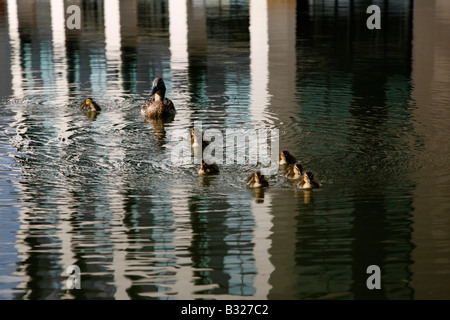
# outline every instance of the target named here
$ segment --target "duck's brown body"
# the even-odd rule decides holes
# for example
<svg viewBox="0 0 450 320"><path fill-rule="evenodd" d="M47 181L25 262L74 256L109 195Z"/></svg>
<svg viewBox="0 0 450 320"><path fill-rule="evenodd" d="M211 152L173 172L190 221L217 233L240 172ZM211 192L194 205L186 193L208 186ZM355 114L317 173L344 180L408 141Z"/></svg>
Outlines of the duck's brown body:
<svg viewBox="0 0 450 320"><path fill-rule="evenodd" d="M163 79L159 77L154 79L152 89L151 96L141 108L141 114L145 117L156 119L170 120L174 118L176 113L176 110L172 101L165 97L165 93L166 89Z"/></svg>
<svg viewBox="0 0 450 320"><path fill-rule="evenodd" d="M151 98L147 100L145 104L141 109L141 113L143 116L155 119L169 119L175 117L176 111L172 101L166 98L156 100L155 97L151 97Z"/></svg>

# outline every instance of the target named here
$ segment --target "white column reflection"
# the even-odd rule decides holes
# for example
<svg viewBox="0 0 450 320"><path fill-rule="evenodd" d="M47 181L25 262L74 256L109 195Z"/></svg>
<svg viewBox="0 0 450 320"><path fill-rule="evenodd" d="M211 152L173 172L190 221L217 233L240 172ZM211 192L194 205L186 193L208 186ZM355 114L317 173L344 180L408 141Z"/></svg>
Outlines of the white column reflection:
<svg viewBox="0 0 450 320"><path fill-rule="evenodd" d="M65 30L65 9L63 0L50 0L50 14L52 37L52 54L51 58L54 83L54 92L52 92L52 99L51 103L62 104L68 104L69 98L69 88L67 76L66 39ZM72 227L70 222L71 216L71 211L65 203L58 206L59 216L59 227L56 235L61 243L60 255L61 271L61 278L67 279L67 267L75 263L74 255L71 248L72 244ZM72 134L69 123L70 119L67 111L62 113L55 114L55 118L47 126L53 129L56 134L52 142L63 143L69 143L69 139ZM60 199L70 199L71 195L68 189L57 189ZM62 295L66 298L72 297L68 292ZM61 284L64 289L65 282ZM64 176L60 177L65 180Z"/></svg>
<svg viewBox="0 0 450 320"><path fill-rule="evenodd" d="M264 114L269 102L268 82L269 80L269 55L268 22L267 1L265 0L261 1L251 0L249 4L250 18L250 25L249 29L250 35L250 65L251 79L250 102L250 106L249 106L251 118L256 122L264 121L266 118Z"/></svg>
<svg viewBox="0 0 450 320"><path fill-rule="evenodd" d="M251 77L250 100L249 108L251 117L254 122L260 123L268 120L266 113L269 103L270 97L268 89L269 77L269 37L268 14L268 5L266 0L262 1L251 0L249 4L250 26L249 25L250 39L250 67ZM271 194L265 193L263 202L252 202L252 212L257 225L255 229L254 246L254 250L255 265L258 271L255 277L254 284L256 291L254 297L258 299L267 299L271 286L269 282L270 277L274 270L274 267L270 260L270 255L269 251L272 246L272 240L269 238L273 224L271 211L272 203Z"/></svg>
<svg viewBox="0 0 450 320"><path fill-rule="evenodd" d="M55 95L54 102L64 104L68 104L69 94L69 89L67 75L66 41L65 30L65 17L64 0L50 0L51 12L52 39L53 51L53 67L55 83Z"/></svg>
<svg viewBox="0 0 450 320"><path fill-rule="evenodd" d="M120 4L119 0L109 0L104 2L104 13L105 35L105 52L107 63L107 74L111 73L114 75L117 71L117 79L115 79L109 74L107 78L107 86L108 90L113 90L115 95L123 92L122 84L123 84L121 60L121 32L120 9Z"/></svg>
<svg viewBox="0 0 450 320"><path fill-rule="evenodd" d="M12 94L15 99L21 99L24 97L24 93L22 85L23 83L23 76L20 58L20 47L19 26L18 15L17 0L8 0L7 3L8 18L9 36L11 48L11 59L10 64L11 68L12 90Z"/></svg>
<svg viewBox="0 0 450 320"><path fill-rule="evenodd" d="M123 204L125 200L122 192L124 183L119 176L119 181L109 183L117 185L117 189L108 189L106 192L110 201L110 210L113 215L111 229L113 248L113 257L112 266L114 277L114 285L116 289L114 296L115 299L123 300L130 299L127 290L131 287L132 283L126 275L127 270L130 266L127 260L127 249L130 245L126 233L127 229L123 224L123 220L125 213L123 209ZM109 0L104 2L105 51L107 72L107 89L112 96L119 96L123 94L122 58L121 59L122 37L120 2L119 0ZM126 152L122 145L106 143L109 149L114 150L114 153L108 155L108 161L119 169L124 163ZM105 117L110 124L118 128L124 127L127 122L125 119L125 114L121 108L116 108L114 112L110 113L104 113L101 117ZM136 19L134 10L129 10L122 13L122 18Z"/></svg>
<svg viewBox="0 0 450 320"><path fill-rule="evenodd" d="M186 87L188 80L187 70L188 66L188 0L169 0L169 22L170 44L170 51L171 55L170 62L172 77L172 96L177 109L177 115L176 120L181 122L182 127L187 127L190 122L190 114L189 109L181 107L188 104L187 90L181 89ZM174 241L177 247L183 245L192 243L192 239L189 215L188 197L185 190L180 189L172 191L172 209L174 212L174 223L176 226L174 233ZM178 299L190 299L192 292L196 291L193 279L192 261L188 254L185 257L177 255L177 263L176 280L171 289L176 294Z"/></svg>
<svg viewBox="0 0 450 320"><path fill-rule="evenodd" d="M255 264L257 271L254 282L256 293L254 294L254 298L259 299L267 299L270 291L272 287L269 282L270 277L275 268L270 259L271 256L269 251L272 246L272 240L269 238L271 234L271 230L273 226L271 209L272 207L272 197L270 193L265 193L263 203L256 200L252 204L252 211L256 222L255 235L253 239L254 247L253 251L254 253Z"/></svg>
<svg viewBox="0 0 450 320"><path fill-rule="evenodd" d="M195 285L194 272L203 270L199 269L194 269L191 255L188 253L189 245L193 242L191 221L188 201L189 197L189 192L185 189L180 188L173 190L172 196L172 209L174 213L174 242L176 249L177 256L175 281L171 288L172 292L176 295L177 299L191 299L195 296L194 292L198 291L209 290L216 288L218 284ZM198 295L202 297L204 295Z"/></svg>
<svg viewBox="0 0 450 320"><path fill-rule="evenodd" d="M171 91L172 99L177 109L176 121L183 127L186 127L190 124L191 112L187 107L189 98L187 94L188 74L188 20L188 0L169 0L169 22L170 44L170 54L171 52L170 62L172 77L172 86Z"/></svg>
<svg viewBox="0 0 450 320"><path fill-rule="evenodd" d="M110 200L110 211L112 212L111 235L113 246L112 252L113 256L112 266L114 277L114 285L116 289L114 296L115 299L124 300L130 299L127 290L132 286L132 282L126 275L127 270L130 266L130 264L127 260L127 249L131 247L131 245L127 237L127 233L128 229L123 225L123 220L126 213L123 208L125 201L125 197L122 191L124 183L121 180L116 189L109 189L107 193Z"/></svg>

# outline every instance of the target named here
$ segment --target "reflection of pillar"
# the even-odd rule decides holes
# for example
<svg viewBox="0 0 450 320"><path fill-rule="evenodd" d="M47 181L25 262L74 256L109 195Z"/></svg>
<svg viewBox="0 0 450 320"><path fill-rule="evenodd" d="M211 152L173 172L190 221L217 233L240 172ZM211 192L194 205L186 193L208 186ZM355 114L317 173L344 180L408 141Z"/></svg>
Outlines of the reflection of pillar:
<svg viewBox="0 0 450 320"><path fill-rule="evenodd" d="M187 75L188 61L188 15L187 0L182 1L174 0L169 0L169 5L170 25L169 29L170 37L170 54L171 52L170 64L172 75L172 88L171 97L177 109L177 121L180 121L185 124L189 123L190 116L189 109L182 109L177 106L186 106L189 98L186 96L188 79Z"/></svg>
<svg viewBox="0 0 450 320"><path fill-rule="evenodd" d="M137 4L137 0L120 0L119 3L121 39L122 51L123 57L122 61L123 65L123 70L127 70L123 74L123 84L124 90L137 91L137 86L138 72L136 64L137 51L137 41L139 33L139 29L137 25L138 17ZM142 71L147 75L148 71Z"/></svg>
<svg viewBox="0 0 450 320"><path fill-rule="evenodd" d="M206 5L204 1L195 0L193 1L189 1L190 6L188 6L187 11L187 31L188 43L189 59L194 59L198 56L202 63L207 53L207 41L206 18Z"/></svg>
<svg viewBox="0 0 450 320"><path fill-rule="evenodd" d="M413 273L412 284L415 294L414 299L448 299L450 295L450 261L448 257L448 245L450 241L450 221L448 217L449 207L448 196L450 192L450 181L447 175L443 176L435 173L437 156L449 151L450 127L447 122L450 117L450 109L443 107L450 99L450 94L448 90L450 67L450 2L443 0L430 1L426 0L416 0L414 5L413 67L412 76L413 87L412 96L416 103L411 112L417 120L415 130L424 140L423 157L420 162L426 164L419 169L416 190L413 205L414 209L413 242L417 245L412 253L412 260L416 262L410 267ZM432 185L427 177L433 177Z"/></svg>
<svg viewBox="0 0 450 320"><path fill-rule="evenodd" d="M270 291L272 287L269 282L270 277L274 270L274 265L271 263L269 250L272 245L272 239L269 237L273 226L272 220L273 216L271 212L272 204L272 197L270 193L265 193L264 196L263 202L259 202L257 198L252 204L252 211L256 224L255 233L253 241L254 245L253 251L255 263L255 266L257 270L254 281L254 286L256 290L255 294L252 296L256 299L267 299Z"/></svg>
<svg viewBox="0 0 450 320"><path fill-rule="evenodd" d="M174 215L174 242L176 251L179 250L182 252L186 251L179 247L192 242L192 230L190 227L189 214L188 192L184 189L172 190L172 208ZM192 280L194 276L194 271L191 266L192 262L190 257L186 255L176 255L177 263L177 268L175 276L176 280L171 287L172 291L177 295L177 299L190 299L192 293L196 291L195 284Z"/></svg>
<svg viewBox="0 0 450 320"><path fill-rule="evenodd" d="M19 99L23 98L23 90L22 86L23 80L21 64L20 59L20 44L18 15L17 2L16 0L8 0L8 16L9 36L11 48L11 77L12 91L14 98Z"/></svg>
<svg viewBox="0 0 450 320"><path fill-rule="evenodd" d="M280 122L287 123L290 121L290 115L297 110L296 95L296 11L296 0L267 0L268 24L269 60L269 81L268 85L270 96L270 111L277 115Z"/></svg>
<svg viewBox="0 0 450 320"><path fill-rule="evenodd" d="M253 0L249 2L249 16L250 24L249 28L250 38L250 99L249 110L252 120L256 122L261 122L265 120L264 113L268 106L269 98L268 85L269 77L268 52L269 54L268 39L268 13L266 0L261 2ZM267 299L272 286L270 285L269 281L275 266L271 263L269 250L272 246L272 240L269 236L273 227L271 210L272 202L270 194L265 194L263 203L252 203L252 211L257 227L255 230L254 247L253 251L254 253L255 265L258 271L255 277L254 284L256 291L254 297L258 299Z"/></svg>
<svg viewBox="0 0 450 320"><path fill-rule="evenodd" d="M122 81L121 58L121 45L120 14L119 7L120 5L119 0L111 0L107 1L104 1L104 12L105 34L105 52L107 63L107 72L113 75L108 75L107 80L108 84L107 87L109 90L113 90L116 95L117 91L122 92Z"/></svg>
<svg viewBox="0 0 450 320"><path fill-rule="evenodd" d="M53 54L53 68L55 83L56 94L54 100L56 102L63 104L67 104L68 102L69 89L67 75L66 42L65 31L66 27L65 24L65 17L64 0L50 0L51 10L52 32Z"/></svg>
<svg viewBox="0 0 450 320"><path fill-rule="evenodd" d="M50 0L51 13L52 42L53 48L53 55L52 59L56 93L53 101L62 104L68 104L69 92L67 76L67 70L65 26L65 12L63 0ZM61 254L60 258L61 266L61 275L64 280L68 275L66 272L67 268L75 262L73 253L71 249L72 235L72 230L70 222L70 212L64 204L59 208L60 214L60 221L57 234L61 244ZM70 126L68 122L71 119L65 114L59 115L55 113L55 117L60 119L54 121L55 129L57 128L62 139L70 137L69 128ZM65 189L60 189L62 199L70 199L70 193ZM65 287L65 283L62 283L63 287Z"/></svg>
<svg viewBox="0 0 450 320"><path fill-rule="evenodd" d="M250 111L253 119L267 122L268 118L263 113L268 109L282 122L287 123L290 114L296 110L295 94L296 72L295 36L296 24L296 1L291 0L281 1L268 0L264 3L250 3L251 74L251 104ZM278 211L273 217L270 239L271 239L270 253L272 266L270 277L270 292L267 298L280 299L292 299L295 295L295 285L297 278L294 268L295 264L296 224L295 218L296 210ZM270 206L275 209L283 199L273 198Z"/></svg>
<svg viewBox="0 0 450 320"><path fill-rule="evenodd" d="M268 105L269 96L268 89L269 74L268 55L269 51L268 42L268 17L267 2L265 1L257 2L254 0L249 3L250 19L250 25L249 29L250 33L250 64L251 80L250 103L249 107L251 116L254 121L263 121L265 118L263 114Z"/></svg>
<svg viewBox="0 0 450 320"><path fill-rule="evenodd" d="M108 199L111 199L110 204L110 211L113 215L112 221L117 222L110 224L111 228L112 242L114 247L112 251L112 266L114 277L114 286L115 288L114 299L121 300L125 300L130 298L127 290L132 287L131 280L126 275L127 269L131 268L127 260L127 250L130 246L129 240L127 235L126 228L121 222L122 222L126 213L123 209L123 206L126 201L123 190L123 182L120 180L120 186L116 189L108 189Z"/></svg>

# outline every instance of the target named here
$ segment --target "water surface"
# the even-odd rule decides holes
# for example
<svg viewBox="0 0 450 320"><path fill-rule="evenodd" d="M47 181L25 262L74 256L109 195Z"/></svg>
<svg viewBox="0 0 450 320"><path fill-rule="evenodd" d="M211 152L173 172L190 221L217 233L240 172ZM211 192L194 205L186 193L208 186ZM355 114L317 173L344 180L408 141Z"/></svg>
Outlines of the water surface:
<svg viewBox="0 0 450 320"><path fill-rule="evenodd" d="M82 3L82 29L64 29L63 4L59 1L40 2L20 0L3 2L0 12L1 59L11 63L2 66L0 124L0 299L429 299L449 299L449 256L450 132L447 119L450 21L444 2L402 1L382 7L382 30L367 30L365 2L355 1L351 4L331 1L260 3L256 6L240 0L227 3L116 1ZM322 188L311 191L299 190L279 172L269 177L270 188L252 191L245 186L245 177L257 167L249 163L223 165L218 176L198 177L195 164L174 164L171 157L176 143L170 139L173 132L190 129L199 120L204 129L279 129L281 149L288 149L321 180ZM173 122L161 123L143 119L139 111L149 94L154 76L162 76L178 112ZM66 285L68 266L77 265L81 271L81 290L69 290ZM369 290L366 285L369 265L381 267L381 290ZM78 108L81 100L91 95L103 108L97 115L87 114Z"/></svg>

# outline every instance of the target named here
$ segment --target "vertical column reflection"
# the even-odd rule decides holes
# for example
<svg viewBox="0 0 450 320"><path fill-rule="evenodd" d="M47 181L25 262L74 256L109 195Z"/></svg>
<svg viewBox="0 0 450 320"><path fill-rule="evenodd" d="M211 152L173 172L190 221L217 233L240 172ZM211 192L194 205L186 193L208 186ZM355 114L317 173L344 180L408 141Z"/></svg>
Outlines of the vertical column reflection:
<svg viewBox="0 0 450 320"><path fill-rule="evenodd" d="M252 120L260 122L270 119L269 113L273 113L277 118L282 120L283 114L290 114L296 108L295 95L296 56L295 51L295 1L287 1L279 2L266 0L261 2L253 0L249 4L250 16L250 63L251 77L250 104L249 108ZM291 226L289 231L276 228L277 224L285 226L285 223L278 224L272 220L271 208L277 207L275 199L271 199L269 194L266 194L264 200L264 208L261 203L253 205L254 216L258 226L264 226L266 239L261 233L259 227L256 235L255 248L255 262L258 269L258 276L254 279L258 297L263 295L276 297L289 296L288 286L283 284L283 279L289 278L295 281L293 271L295 247L295 212L280 212L274 220L292 221L286 225ZM290 233L293 237L286 242L286 238L282 236L282 243L277 241L279 237L277 233L285 235ZM285 253L275 258L270 253ZM285 292L275 292L281 289ZM268 238L270 232L274 233ZM277 263L273 265L269 262Z"/></svg>
<svg viewBox="0 0 450 320"><path fill-rule="evenodd" d="M121 51L121 25L119 5L120 6L119 0L109 0L104 2L104 14L105 36L105 53L107 61L107 86L108 90L113 90L116 95L117 91L122 92L123 91L122 84L123 78L122 80Z"/></svg>
<svg viewBox="0 0 450 320"><path fill-rule="evenodd" d="M250 67L251 77L250 100L250 104L249 106L251 118L255 121L263 121L265 118L263 112L267 108L269 101L268 83L269 79L269 63L268 14L267 1L258 1L252 0L249 5L250 17L250 24L249 28L250 34Z"/></svg>
<svg viewBox="0 0 450 320"><path fill-rule="evenodd" d="M448 172L449 161L448 156L450 149L450 127L447 122L450 117L450 110L447 106L450 99L450 93L448 89L450 68L450 2L443 0L430 1L426 0L416 0L414 4L414 19L412 79L413 86L412 95L416 106L413 110L415 121L415 130L423 139L421 149L414 152L422 164L417 172L412 174L417 182L413 203L414 211L412 230L413 241L416 246L412 252L412 259L415 263L410 267L413 273L412 284L415 299L448 299L450 295L450 262L448 250L450 241L450 221L449 216L450 208L448 197L450 190L450 177L442 172Z"/></svg>
<svg viewBox="0 0 450 320"><path fill-rule="evenodd" d="M189 109L182 107L187 105L189 100L187 96L188 70L188 1L186 0L181 1L177 0L169 0L169 18L170 48L170 62L172 77L172 98L176 106L178 114L176 118L178 123L179 121L182 126L188 126L190 122L191 113Z"/></svg>
<svg viewBox="0 0 450 320"><path fill-rule="evenodd" d="M23 98L24 94L22 86L23 80L22 69L20 59L20 44L18 16L17 0L8 0L7 3L8 16L9 36L11 48L11 60L12 94L14 98L19 99Z"/></svg>
<svg viewBox="0 0 450 320"><path fill-rule="evenodd" d="M111 235L113 245L112 256L112 266L114 277L114 283L115 289L114 298L121 300L130 299L129 295L127 291L131 286L131 282L126 275L127 269L130 267L127 261L127 249L130 245L129 240L126 235L126 229L123 224L123 220L126 213L122 207L126 200L123 193L124 182L121 175L118 175L114 178L119 180L115 182L118 188L105 190L111 200L110 204L110 209L113 214L113 219ZM104 2L105 51L107 74L107 89L113 95L121 95L124 91L123 85L122 62L121 52L122 50L122 41L121 18L135 20L134 10L126 10L121 13L119 0L109 0ZM124 164L126 155L126 151L122 143L115 144L111 143L106 143L110 148L116 151L109 155L109 160L118 167ZM125 114L120 107L113 113L104 115L113 126L120 128L126 123L125 118ZM135 4L128 6L133 9ZM125 31L130 31L127 27Z"/></svg>
<svg viewBox="0 0 450 320"><path fill-rule="evenodd" d="M295 85L296 71L295 34L296 20L295 15L296 4L294 0L279 2L269 0L260 2L252 0L250 4L250 62L251 78L250 101L250 114L253 120L258 122L267 121L271 118L270 114L283 121L283 114L291 114L297 107L295 95L296 91ZM293 296L290 291L291 285L282 282L289 277L293 283L296 278L292 267L295 263L295 211L279 212L277 216L273 217L271 208L278 207L277 200L271 198L269 193L264 196L264 203L255 203L252 208L258 228L255 237L255 263L258 269L258 274L255 278L256 295L258 298L265 297L282 297ZM283 220L277 224L276 220ZM292 235L287 239L287 234ZM277 254L276 258L271 254Z"/></svg>
<svg viewBox="0 0 450 320"><path fill-rule="evenodd" d="M67 74L66 44L65 29L65 21L64 0L50 0L51 12L51 18L53 53L53 67L56 91L56 95L53 101L64 104L68 102L68 98L69 92Z"/></svg>
<svg viewBox="0 0 450 320"><path fill-rule="evenodd" d="M187 104L186 91L182 89L188 81L187 73L188 63L188 15L187 0L169 0L169 18L170 56L170 62L172 77L172 96L178 112L177 121L181 121L183 126L187 126L190 121L190 112L186 109L181 109L180 106ZM186 228L189 218L189 210L188 198L184 191L177 190L172 193L172 207L174 214L174 223L177 227L175 229L174 239L177 247L182 244L192 242L192 237L190 227ZM195 290L193 280L193 271L191 266L191 258L176 255L178 269L175 276L177 280L171 289L176 293L178 298L183 299L189 298Z"/></svg>
<svg viewBox="0 0 450 320"><path fill-rule="evenodd" d="M50 6L52 37L52 41L53 53L52 57L55 87L55 96L52 102L60 104L67 104L69 99L69 90L67 74L66 41L65 28L65 12L63 0L50 0ZM65 278L67 267L75 263L74 255L71 249L72 237L72 229L70 221L71 215L71 211L64 205L60 205L59 226L57 235L61 244L61 256L60 260L62 269L61 277ZM60 116L54 115L59 118L54 124L62 138L69 138L71 134L69 132L70 126L68 122L70 119L65 113ZM64 188L59 190L61 198L70 199L70 192Z"/></svg>
<svg viewBox="0 0 450 320"><path fill-rule="evenodd" d="M271 234L271 229L273 228L271 208L272 206L272 198L270 193L265 193L263 202L258 201L252 202L252 211L256 224L255 233L253 241L254 245L253 252L254 254L255 264L257 271L254 281L254 285L256 292L253 298L260 299L267 299L270 291L272 287L269 280L275 268L270 259L271 256L269 252L272 245L272 241L269 237Z"/></svg>

